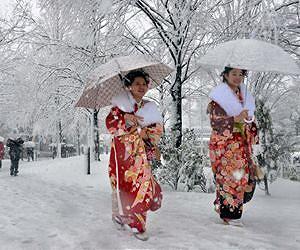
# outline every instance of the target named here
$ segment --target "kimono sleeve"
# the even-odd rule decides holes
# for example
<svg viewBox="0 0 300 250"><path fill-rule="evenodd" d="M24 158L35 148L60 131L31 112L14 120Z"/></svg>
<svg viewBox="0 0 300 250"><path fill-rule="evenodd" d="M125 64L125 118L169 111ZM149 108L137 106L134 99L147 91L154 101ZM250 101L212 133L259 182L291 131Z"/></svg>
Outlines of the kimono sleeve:
<svg viewBox="0 0 300 250"><path fill-rule="evenodd" d="M258 128L255 122L253 122L247 127L246 131L248 140L248 144L253 145L258 145L259 143L259 133Z"/></svg>
<svg viewBox="0 0 300 250"><path fill-rule="evenodd" d="M160 139L163 132L163 126L161 124L157 123L152 126L148 126L147 129L147 135L151 144L153 145L157 145Z"/></svg>
<svg viewBox="0 0 300 250"><path fill-rule="evenodd" d="M223 135L227 134L229 131L230 135L233 131L234 123L234 117L232 116L228 116L221 106L215 102L213 101L211 102L210 102L207 109L207 113L209 114L211 126L213 130L217 132L218 134Z"/></svg>
<svg viewBox="0 0 300 250"><path fill-rule="evenodd" d="M113 107L110 112L106 118L106 126L109 132L114 136L121 136L127 134L129 134L131 130L130 131L131 128L126 127L126 122L124 118L124 116L126 113L121 110L117 107Z"/></svg>

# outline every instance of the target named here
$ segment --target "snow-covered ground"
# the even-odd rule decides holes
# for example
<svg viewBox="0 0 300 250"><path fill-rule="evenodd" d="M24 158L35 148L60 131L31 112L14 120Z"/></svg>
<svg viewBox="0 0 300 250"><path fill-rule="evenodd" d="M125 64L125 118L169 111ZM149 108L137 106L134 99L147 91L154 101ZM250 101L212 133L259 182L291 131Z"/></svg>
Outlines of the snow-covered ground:
<svg viewBox="0 0 300 250"><path fill-rule="evenodd" d="M84 157L76 157L65 159L46 160L35 162L20 162L20 175L16 177L9 177L9 161L4 160L4 166L0 171L0 250L19 249L132 249L261 249L300 249L300 183L280 179L270 186L272 196L267 197L258 189L253 201L246 205L243 218L245 226L242 228L222 225L212 208L213 194L172 192L165 192L163 206L158 212L149 214L147 227L150 238L147 242L140 242L125 231L116 231L111 222L110 188L107 175L107 157L103 156L103 162L99 163L93 162L90 176L85 174Z"/></svg>

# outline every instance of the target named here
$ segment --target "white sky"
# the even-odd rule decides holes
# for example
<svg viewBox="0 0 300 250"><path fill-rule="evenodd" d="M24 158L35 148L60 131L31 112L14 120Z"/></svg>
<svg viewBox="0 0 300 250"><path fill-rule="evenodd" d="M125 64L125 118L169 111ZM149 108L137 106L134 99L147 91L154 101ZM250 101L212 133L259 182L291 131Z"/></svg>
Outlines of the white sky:
<svg viewBox="0 0 300 250"><path fill-rule="evenodd" d="M8 17L11 12L16 1L14 0L0 0L0 18ZM38 11L36 0L32 0L28 1L32 4L32 10L34 15L39 15L39 9Z"/></svg>

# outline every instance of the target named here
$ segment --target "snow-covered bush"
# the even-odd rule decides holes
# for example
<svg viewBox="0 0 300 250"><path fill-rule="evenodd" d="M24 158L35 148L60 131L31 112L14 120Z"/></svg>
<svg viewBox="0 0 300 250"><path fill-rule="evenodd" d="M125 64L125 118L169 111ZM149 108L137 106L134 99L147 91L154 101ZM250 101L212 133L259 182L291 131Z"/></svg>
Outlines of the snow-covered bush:
<svg viewBox="0 0 300 250"><path fill-rule="evenodd" d="M270 111L266 106L264 102L258 99L257 103L257 107L256 116L258 123L260 135L260 140L261 150L259 155L256 156L260 165L264 170L267 175L269 181L271 182L275 180L277 176L277 171L279 170L279 166L278 162L281 150L281 146L280 145L281 141L274 135L271 116Z"/></svg>
<svg viewBox="0 0 300 250"><path fill-rule="evenodd" d="M290 153L293 149L293 144L291 138L292 135L286 131L274 131L273 124L271 117L270 110L267 106L262 100L257 100L257 107L256 116L258 123L260 135L260 142L261 148L260 152L257 156L258 163L263 169L266 174L266 177L264 181L259 184L269 195L268 185L268 181L271 183L275 181L280 174L284 174L284 170L290 165Z"/></svg>
<svg viewBox="0 0 300 250"><path fill-rule="evenodd" d="M160 146L162 155L162 164L157 168L155 172L160 182L164 184L168 184L171 188L175 190L186 191L196 191L207 192L207 189L211 189L211 187L207 187L207 182L205 174L203 168L209 166L209 159L207 155L202 151L199 144L199 140L193 130L187 130L183 134L182 144L180 148L174 148L174 138L175 138L173 134L167 134L162 138Z"/></svg>

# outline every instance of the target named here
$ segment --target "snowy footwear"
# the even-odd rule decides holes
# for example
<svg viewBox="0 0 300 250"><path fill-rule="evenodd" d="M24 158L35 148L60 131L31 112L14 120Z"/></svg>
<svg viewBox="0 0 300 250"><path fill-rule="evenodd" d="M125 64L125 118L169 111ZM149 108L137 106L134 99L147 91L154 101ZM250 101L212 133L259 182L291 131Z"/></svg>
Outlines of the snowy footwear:
<svg viewBox="0 0 300 250"><path fill-rule="evenodd" d="M122 223L121 218L120 218L117 216L113 217L112 218L113 224L115 225L118 230L122 230L127 231L136 238L142 241L146 241L150 238L149 237L146 232L140 232L135 228L131 228L129 225L125 224Z"/></svg>
<svg viewBox="0 0 300 250"><path fill-rule="evenodd" d="M219 214L220 214L220 207L217 203L214 207L215 212Z"/></svg>
<svg viewBox="0 0 300 250"><path fill-rule="evenodd" d="M145 232L141 233L143 232L134 232L133 234L135 237L136 238L142 241L147 241L149 238L148 234Z"/></svg>
<svg viewBox="0 0 300 250"><path fill-rule="evenodd" d="M131 228L131 230L130 230L135 238L136 238L142 241L147 241L149 238L148 234L144 231L144 232L137 231L139 230L136 228Z"/></svg>
<svg viewBox="0 0 300 250"><path fill-rule="evenodd" d="M222 218L223 223L224 225L228 225L240 227L243 227L244 225L241 220L242 219L234 219Z"/></svg>
<svg viewBox="0 0 300 250"><path fill-rule="evenodd" d="M230 219L224 218L222 220L224 225L229 225Z"/></svg>
<svg viewBox="0 0 300 250"><path fill-rule="evenodd" d="M241 219L237 219L235 220L231 220L228 222L229 224L230 225L239 227L243 227L244 225Z"/></svg>
<svg viewBox="0 0 300 250"><path fill-rule="evenodd" d="M116 216L112 218L113 224L116 226L117 230L125 230L125 229L124 225L119 217Z"/></svg>

